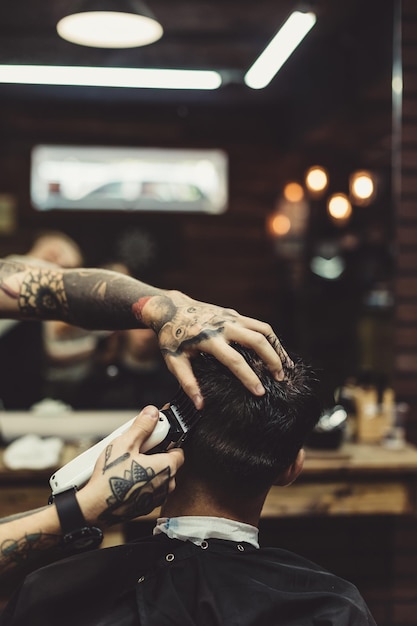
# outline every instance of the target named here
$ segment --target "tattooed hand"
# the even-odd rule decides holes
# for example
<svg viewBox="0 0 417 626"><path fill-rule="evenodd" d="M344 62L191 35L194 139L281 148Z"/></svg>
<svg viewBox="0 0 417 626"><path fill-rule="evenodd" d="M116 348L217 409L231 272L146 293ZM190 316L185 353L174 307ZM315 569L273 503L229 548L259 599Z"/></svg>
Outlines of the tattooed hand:
<svg viewBox="0 0 417 626"><path fill-rule="evenodd" d="M269 324L244 316L231 309L225 309L218 306L197 301L177 291L168 291L164 294L141 298L132 308L137 318L157 333L161 350L170 371L176 376L184 390L193 400L198 409L202 408L203 401L189 361L190 356L202 351L212 354L225 365L241 380L244 385L256 395L263 395L264 389L260 380L241 355L228 344L235 342L255 350L265 363L277 380L282 380L284 376L283 365L291 367L292 363Z"/></svg>
<svg viewBox="0 0 417 626"><path fill-rule="evenodd" d="M105 526L124 522L149 513L155 508L163 504L168 493L174 489L176 472L183 462L183 452L179 449L174 449L164 453L150 455L140 454L140 448L157 424L159 413L157 407L147 406L139 415L129 430L112 441L97 461L93 475L85 487L78 492L77 497L84 515L89 522Z"/></svg>

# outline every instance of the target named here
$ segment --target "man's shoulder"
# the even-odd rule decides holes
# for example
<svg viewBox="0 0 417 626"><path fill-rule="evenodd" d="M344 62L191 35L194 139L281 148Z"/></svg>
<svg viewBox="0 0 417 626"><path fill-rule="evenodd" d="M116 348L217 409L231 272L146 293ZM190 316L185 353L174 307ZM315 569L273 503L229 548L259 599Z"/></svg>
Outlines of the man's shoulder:
<svg viewBox="0 0 417 626"><path fill-rule="evenodd" d="M281 588L297 589L303 592L311 590L335 594L350 600L364 602L356 586L348 580L330 571L321 565L298 554L285 549L274 547L261 547L252 557L257 569L264 572L268 572L272 579L276 578L279 582Z"/></svg>

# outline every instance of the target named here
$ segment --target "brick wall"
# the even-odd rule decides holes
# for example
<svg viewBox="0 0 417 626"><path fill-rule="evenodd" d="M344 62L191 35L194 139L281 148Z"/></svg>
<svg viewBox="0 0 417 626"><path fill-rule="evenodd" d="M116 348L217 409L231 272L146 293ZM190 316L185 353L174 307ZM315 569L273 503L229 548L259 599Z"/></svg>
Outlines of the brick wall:
<svg viewBox="0 0 417 626"><path fill-rule="evenodd" d="M404 0L402 7L402 16L401 20L402 32L401 52L403 76L403 86L402 103L394 101L394 131L396 135L395 144L401 155L400 160L394 156L394 178L396 225L396 276L395 293L396 299L395 322L395 373L394 386L398 400L407 402L411 408L407 427L409 439L417 443L417 260L417 78L417 5L411 0Z"/></svg>
<svg viewBox="0 0 417 626"><path fill-rule="evenodd" d="M397 62L402 62L403 88L402 99L394 95L393 101L394 107L393 125L394 131L393 177L396 223L395 250L396 260L394 342L394 376L393 385L398 401L408 402L410 408L407 426L407 438L417 444L417 78L417 4L412 0L403 0L401 10L401 38L398 38ZM415 626L417 622L417 521L413 519L392 521L386 542L381 545L381 553L389 547L390 563L386 570L386 580L379 591L371 590L370 601L375 604L375 616L382 614L379 623L389 626Z"/></svg>

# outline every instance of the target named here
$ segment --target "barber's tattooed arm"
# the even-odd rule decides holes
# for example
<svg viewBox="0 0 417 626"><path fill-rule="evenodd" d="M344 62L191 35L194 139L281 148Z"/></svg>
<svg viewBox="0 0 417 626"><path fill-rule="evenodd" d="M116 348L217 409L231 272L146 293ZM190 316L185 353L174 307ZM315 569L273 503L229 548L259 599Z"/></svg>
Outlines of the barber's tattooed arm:
<svg viewBox="0 0 417 626"><path fill-rule="evenodd" d="M129 453L123 455L102 469L107 474L107 489L108 497L102 497L99 504L104 503L103 509L96 519L89 521L104 528L118 523L122 523L149 513L164 502L168 493L171 477L171 467L167 465L156 473L152 467L140 465ZM54 506L48 506L18 515L0 519L0 575L18 569L26 571L39 566L40 562L45 560L44 555L48 552L47 562L68 555L68 550L62 550L62 538ZM126 459L130 459L130 466L126 468ZM121 467L117 473L116 469L118 463ZM114 470L111 474L110 467Z"/></svg>
<svg viewBox="0 0 417 626"><path fill-rule="evenodd" d="M168 367L199 410L204 403L190 364L190 357L199 352L211 353L226 366L256 395L263 395L264 389L259 378L243 358L231 345L234 341L255 350L268 367L275 378L281 381L284 377L284 366L292 367L292 363L269 324L241 315L232 309L197 301L178 291L158 289L123 274L107 270L93 269L80 269L66 270L41 267L0 260L0 317L40 320L59 320L88 329L118 330L148 326L157 333L161 350Z"/></svg>
<svg viewBox="0 0 417 626"><path fill-rule="evenodd" d="M152 287L123 274L102 269L85 269L67 270L38 266L32 266L17 262L0 261L0 316L37 320L61 320L84 328L113 330L143 327L143 323L135 317L132 307L140 297L162 294L165 292Z"/></svg>
<svg viewBox="0 0 417 626"><path fill-rule="evenodd" d="M77 499L87 523L98 526L103 529L148 514L155 508L163 504L168 494L175 486L175 476L184 459L182 450L174 449L168 452L150 455L141 454L140 450L145 440L149 437L158 421L159 413L157 407L149 406L143 410L127 431L112 441L102 453L97 462L91 479L77 494ZM61 528L54 504L42 508L0 520L0 577L27 573L35 568L68 555L68 549L63 549Z"/></svg>
<svg viewBox="0 0 417 626"><path fill-rule="evenodd" d="M48 554L47 563L56 559L61 541L61 536L59 530L59 522L53 507L46 506L38 509L0 519L0 580L3 575L18 571L23 574L41 564L43 555Z"/></svg>

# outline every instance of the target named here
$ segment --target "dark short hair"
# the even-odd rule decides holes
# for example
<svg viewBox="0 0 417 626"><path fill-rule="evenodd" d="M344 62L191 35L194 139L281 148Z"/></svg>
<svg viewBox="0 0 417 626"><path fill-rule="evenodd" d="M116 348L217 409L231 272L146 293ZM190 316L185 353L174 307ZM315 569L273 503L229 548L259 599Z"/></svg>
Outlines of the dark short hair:
<svg viewBox="0 0 417 626"><path fill-rule="evenodd" d="M258 375L266 390L264 396L255 396L232 374L230 370L210 355L201 354L193 359L192 366L204 398L204 406L201 419L191 430L188 438L184 445L185 467L198 479L215 489L238 496L252 496L269 488L280 473L293 463L299 451L321 414L321 408L318 396L318 381L311 368L297 360L292 368L284 366L286 380L276 381L258 355L251 350L234 343L234 347L244 357Z"/></svg>

